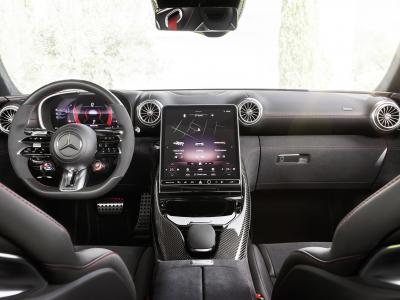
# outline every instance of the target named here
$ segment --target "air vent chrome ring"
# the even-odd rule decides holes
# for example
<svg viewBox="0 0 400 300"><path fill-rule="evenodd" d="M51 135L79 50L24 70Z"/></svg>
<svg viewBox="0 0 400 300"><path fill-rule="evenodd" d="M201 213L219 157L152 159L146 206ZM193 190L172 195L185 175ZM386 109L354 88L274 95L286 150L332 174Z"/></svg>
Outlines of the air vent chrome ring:
<svg viewBox="0 0 400 300"><path fill-rule="evenodd" d="M157 100L153 99L149 100L146 100L140 103L137 107L137 116L140 122L145 125L148 126L154 126L156 125L160 122L162 109L163 105Z"/></svg>
<svg viewBox="0 0 400 300"><path fill-rule="evenodd" d="M16 113L19 108L17 105L5 105L0 111L0 131L6 134L9 134L10 128L14 117Z"/></svg>
<svg viewBox="0 0 400 300"><path fill-rule="evenodd" d="M388 100L382 100L375 104L370 117L373 124L377 129L381 131L388 132L395 130L400 127L400 109L398 105L394 101Z"/></svg>
<svg viewBox="0 0 400 300"><path fill-rule="evenodd" d="M256 124L261 118L263 114L263 108L260 102L256 99L248 97L244 99L239 103L238 107L239 119L240 121L243 125L248 126Z"/></svg>

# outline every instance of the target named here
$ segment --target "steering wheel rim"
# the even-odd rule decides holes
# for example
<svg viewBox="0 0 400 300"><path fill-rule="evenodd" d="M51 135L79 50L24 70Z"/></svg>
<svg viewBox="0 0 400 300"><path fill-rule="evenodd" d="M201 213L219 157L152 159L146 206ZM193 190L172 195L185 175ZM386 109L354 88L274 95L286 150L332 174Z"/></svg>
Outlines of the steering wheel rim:
<svg viewBox="0 0 400 300"><path fill-rule="evenodd" d="M119 99L109 91L98 85L88 81L78 80L63 80L48 84L32 93L25 102L21 105L14 118L10 131L8 141L8 150L11 163L18 177L34 192L43 197L55 199L84 199L100 197L113 189L124 176L130 165L134 151L134 131L132 121L127 110ZM85 186L78 190L61 191L59 187L48 186L41 183L32 175L28 165L29 158L19 154L27 146L21 141L28 136L25 132L27 127L27 123L32 113L43 99L57 93L67 90L81 90L93 93L102 97L108 101L122 129L121 131L119 148L121 150L114 170L110 176L102 183L87 187Z"/></svg>

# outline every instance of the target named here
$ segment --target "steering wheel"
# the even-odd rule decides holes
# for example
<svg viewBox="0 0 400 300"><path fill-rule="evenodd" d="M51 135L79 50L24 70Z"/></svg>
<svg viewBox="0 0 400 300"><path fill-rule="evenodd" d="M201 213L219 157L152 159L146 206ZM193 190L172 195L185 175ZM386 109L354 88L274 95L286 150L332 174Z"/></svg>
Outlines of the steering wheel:
<svg viewBox="0 0 400 300"><path fill-rule="evenodd" d="M31 94L18 110L13 120L8 141L8 150L12 165L18 177L31 189L40 196L58 199L85 199L99 197L112 190L123 177L130 166L134 150L134 133L132 121L126 109L119 99L109 91L91 82L78 80L65 80L48 84ZM112 173L102 182L91 186L87 186L89 174L88 167L92 165L98 150L98 133L87 125L70 123L59 128L54 132L43 130L36 132L29 131L27 127L31 114L37 109L41 101L52 95L62 92L67 90L80 90L92 93L103 98L112 109L113 113L119 124L118 131L112 131L114 138L118 138L118 151L115 166ZM30 158L27 154L27 142L34 141L33 137L45 139L44 135L49 139L48 154L62 172L61 179L58 187L46 185L38 181L32 174L28 164Z"/></svg>

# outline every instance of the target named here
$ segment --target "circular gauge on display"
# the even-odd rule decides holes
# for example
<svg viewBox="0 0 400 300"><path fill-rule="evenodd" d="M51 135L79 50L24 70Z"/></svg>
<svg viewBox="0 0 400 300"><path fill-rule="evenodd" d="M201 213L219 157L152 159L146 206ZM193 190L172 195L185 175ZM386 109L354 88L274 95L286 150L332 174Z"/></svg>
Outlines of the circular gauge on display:
<svg viewBox="0 0 400 300"><path fill-rule="evenodd" d="M72 110L73 119L74 123L79 123L88 125L93 126L112 126L113 114L111 107L105 104L99 104L95 102L91 102L88 104L72 104L71 110Z"/></svg>
<svg viewBox="0 0 400 300"><path fill-rule="evenodd" d="M96 128L102 128L111 127L117 125L117 122L114 117L112 107L103 100L89 95L75 95L74 97L68 96L63 96L56 104L53 110L52 120L53 126L56 129L64 125L76 123L77 124L84 124Z"/></svg>

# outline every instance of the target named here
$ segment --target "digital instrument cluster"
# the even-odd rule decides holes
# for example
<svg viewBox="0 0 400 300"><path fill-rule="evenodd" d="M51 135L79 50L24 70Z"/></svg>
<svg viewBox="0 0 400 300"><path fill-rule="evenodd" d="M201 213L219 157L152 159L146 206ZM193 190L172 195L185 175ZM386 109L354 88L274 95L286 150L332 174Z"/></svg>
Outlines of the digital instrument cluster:
<svg viewBox="0 0 400 300"><path fill-rule="evenodd" d="M198 185L234 185L240 183L240 168L237 111L235 105L200 105L184 106L167 106L163 108L162 123L161 171L161 185Z"/></svg>
<svg viewBox="0 0 400 300"><path fill-rule="evenodd" d="M51 110L52 122L54 129L60 128L61 126L73 123L84 124L94 128L110 128L118 126L118 123L114 116L112 107L104 100L95 95L85 95L87 94L79 95L68 94L57 96L57 101L54 101Z"/></svg>

